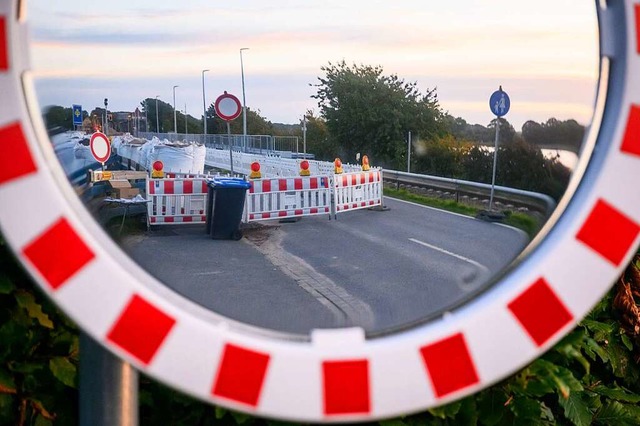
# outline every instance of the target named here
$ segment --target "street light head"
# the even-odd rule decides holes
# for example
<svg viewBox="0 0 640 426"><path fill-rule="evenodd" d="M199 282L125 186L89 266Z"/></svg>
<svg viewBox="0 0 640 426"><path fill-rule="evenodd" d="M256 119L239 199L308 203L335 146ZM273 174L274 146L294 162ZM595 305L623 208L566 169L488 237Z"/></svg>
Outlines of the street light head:
<svg viewBox="0 0 640 426"><path fill-rule="evenodd" d="M249 48L245 47L241 48L240 49L241 53L243 50L249 50Z"/></svg>
<svg viewBox="0 0 640 426"><path fill-rule="evenodd" d="M207 69L203 69L205 70L202 70L202 73L208 72L211 70Z"/></svg>

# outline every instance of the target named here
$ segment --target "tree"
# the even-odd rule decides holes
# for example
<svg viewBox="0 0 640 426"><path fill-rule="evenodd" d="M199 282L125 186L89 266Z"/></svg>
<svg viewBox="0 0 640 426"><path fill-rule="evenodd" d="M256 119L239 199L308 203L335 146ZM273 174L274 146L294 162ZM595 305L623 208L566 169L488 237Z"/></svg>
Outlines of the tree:
<svg viewBox="0 0 640 426"><path fill-rule="evenodd" d="M499 145L506 145L511 143L515 141L516 132L513 126L504 118L499 118L500 122L499 137ZM495 133L496 123L498 119L493 119L487 127L490 131L493 136L492 140L495 141Z"/></svg>
<svg viewBox="0 0 640 426"><path fill-rule="evenodd" d="M269 135L273 134L273 124L260 114L260 110L254 112L251 108L247 107L247 134L252 135ZM220 118L215 111L215 104L213 102L207 109L207 130L208 134L227 134L227 128L226 121ZM230 122L231 134L243 134L243 128L242 113L238 118Z"/></svg>
<svg viewBox="0 0 640 426"><path fill-rule="evenodd" d="M49 106L45 111L44 115L44 119L47 129L52 129L58 127L69 130L74 130L73 119L73 109L60 106ZM84 119L88 117L88 113L85 111L83 111L82 115Z"/></svg>
<svg viewBox="0 0 640 426"><path fill-rule="evenodd" d="M423 94L418 90L416 83L407 83L396 75L384 75L382 66L356 65L349 66L343 61L336 64L330 63L320 69L325 73L325 77L318 77L317 93L311 97L318 100L321 115L326 122L331 141L340 147L341 154L347 158L355 158L356 153L368 154L374 163L397 168L406 160L406 135L409 130L426 140L443 134L444 126L442 122L443 114L439 106L435 89L429 90Z"/></svg>

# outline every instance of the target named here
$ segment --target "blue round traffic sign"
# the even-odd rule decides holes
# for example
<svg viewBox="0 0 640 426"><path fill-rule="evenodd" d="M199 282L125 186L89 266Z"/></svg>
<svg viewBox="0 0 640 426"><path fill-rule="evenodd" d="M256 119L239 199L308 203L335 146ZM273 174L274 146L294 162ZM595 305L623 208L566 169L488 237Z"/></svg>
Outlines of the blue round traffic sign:
<svg viewBox="0 0 640 426"><path fill-rule="evenodd" d="M510 99L507 93L500 88L492 94L489 101L490 109L497 117L501 117L505 115L509 112L510 106Z"/></svg>

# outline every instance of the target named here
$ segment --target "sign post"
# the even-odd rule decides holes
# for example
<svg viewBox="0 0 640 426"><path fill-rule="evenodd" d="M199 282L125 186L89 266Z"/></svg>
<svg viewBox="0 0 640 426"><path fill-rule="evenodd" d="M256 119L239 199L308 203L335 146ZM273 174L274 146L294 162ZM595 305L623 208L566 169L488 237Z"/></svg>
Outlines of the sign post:
<svg viewBox="0 0 640 426"><path fill-rule="evenodd" d="M230 162L230 169L232 176L234 172L233 165L233 158L231 138L230 123L240 115L242 108L240 101L237 97L224 91L224 93L217 98L215 102L215 111L220 118L227 122L227 131L229 140Z"/></svg>
<svg viewBox="0 0 640 426"><path fill-rule="evenodd" d="M493 203L495 184L497 160L500 125L500 118L507 114L510 108L510 99L507 93L502 90L502 86L499 86L499 90L496 91L491 95L489 103L491 111L496 115L496 126L493 163L492 178L489 207L489 211L493 211Z"/></svg>

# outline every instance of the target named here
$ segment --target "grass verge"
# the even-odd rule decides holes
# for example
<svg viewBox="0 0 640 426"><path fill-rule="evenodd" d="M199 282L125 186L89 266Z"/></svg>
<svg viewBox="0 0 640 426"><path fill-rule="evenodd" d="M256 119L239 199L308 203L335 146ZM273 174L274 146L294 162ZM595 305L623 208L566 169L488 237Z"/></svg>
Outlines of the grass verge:
<svg viewBox="0 0 640 426"><path fill-rule="evenodd" d="M476 207L461 204L453 200L447 200L429 197L413 193L403 189L384 188L384 196L395 198L410 202L456 213L474 217L479 213L480 209ZM503 211L506 217L503 223L510 226L523 230L532 240L542 225L537 219L524 213L508 211Z"/></svg>

